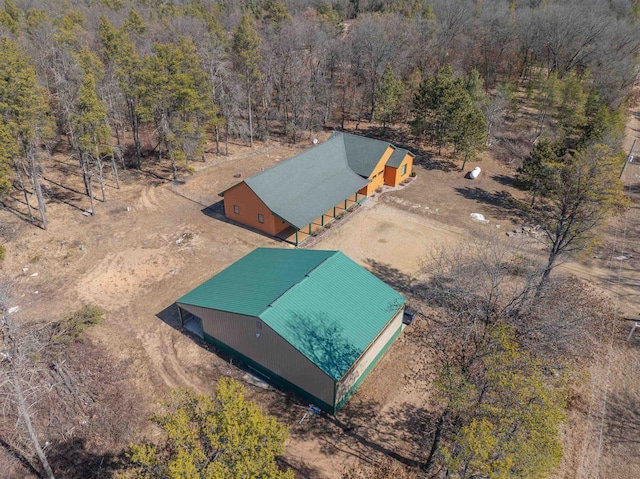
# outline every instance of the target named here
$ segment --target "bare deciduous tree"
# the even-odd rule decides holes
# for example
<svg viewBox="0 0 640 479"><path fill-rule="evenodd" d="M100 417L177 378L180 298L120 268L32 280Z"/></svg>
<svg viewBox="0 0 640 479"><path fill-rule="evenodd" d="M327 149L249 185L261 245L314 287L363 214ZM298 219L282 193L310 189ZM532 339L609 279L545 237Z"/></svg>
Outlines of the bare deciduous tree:
<svg viewBox="0 0 640 479"><path fill-rule="evenodd" d="M9 317L7 287L0 283L0 388L5 394L5 406L9 405L15 409L20 422L19 426L24 428L31 446L35 452L46 475L50 479L55 479L54 475L38 436L32 418L32 403L37 400L37 394L38 384L34 385L31 381L34 366L28 356L38 353L39 347L34 335L22 335L17 331Z"/></svg>

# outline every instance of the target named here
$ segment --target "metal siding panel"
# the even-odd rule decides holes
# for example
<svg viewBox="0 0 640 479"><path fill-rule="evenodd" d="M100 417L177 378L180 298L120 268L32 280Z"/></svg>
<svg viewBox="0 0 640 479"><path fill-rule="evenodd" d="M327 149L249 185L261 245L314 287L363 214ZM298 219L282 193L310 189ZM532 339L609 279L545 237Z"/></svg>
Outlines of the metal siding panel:
<svg viewBox="0 0 640 479"><path fill-rule="evenodd" d="M201 318L204 332L249 358L276 374L325 402L333 405L334 391L334 381L274 331L263 321L259 318L180 304L181 308ZM262 323L262 330L257 329L257 322ZM256 332L260 332L260 337L256 336Z"/></svg>
<svg viewBox="0 0 640 479"><path fill-rule="evenodd" d="M380 352L401 326L404 312L404 306L397 313L378 337L355 364L352 368L338 384L336 392L336 400L335 404L339 404L343 397L350 392L352 386L356 384L361 375L365 372Z"/></svg>

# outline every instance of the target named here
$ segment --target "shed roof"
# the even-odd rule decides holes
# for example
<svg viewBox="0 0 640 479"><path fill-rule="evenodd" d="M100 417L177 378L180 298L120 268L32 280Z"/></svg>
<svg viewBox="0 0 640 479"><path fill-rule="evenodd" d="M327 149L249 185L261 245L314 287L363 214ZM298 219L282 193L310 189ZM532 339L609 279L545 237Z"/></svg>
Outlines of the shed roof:
<svg viewBox="0 0 640 479"><path fill-rule="evenodd" d="M396 148L390 157L386 164L386 165L394 168L398 168L407 154L414 156L413 153L408 150L401 148Z"/></svg>
<svg viewBox="0 0 640 479"><path fill-rule="evenodd" d="M368 184L368 180L358 175L350 168L342 139L338 137L333 138L267 170L249 178L245 182L267 206L275 214L297 228L301 229Z"/></svg>
<svg viewBox="0 0 640 479"><path fill-rule="evenodd" d="M406 301L401 295L339 251L324 251L258 248L224 270L176 302L257 317L336 381L340 380Z"/></svg>

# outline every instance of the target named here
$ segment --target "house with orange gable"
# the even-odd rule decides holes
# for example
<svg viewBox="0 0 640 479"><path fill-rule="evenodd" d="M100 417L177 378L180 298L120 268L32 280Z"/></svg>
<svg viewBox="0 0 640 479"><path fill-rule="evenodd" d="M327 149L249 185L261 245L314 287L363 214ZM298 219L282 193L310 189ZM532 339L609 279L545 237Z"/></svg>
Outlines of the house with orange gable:
<svg viewBox="0 0 640 479"><path fill-rule="evenodd" d="M231 187L220 194L223 198L225 215L228 219L273 236L283 238L297 245L322 229L353 206L361 203L383 185L396 186L408 177L412 172L414 156L410 151L396 147L388 142L334 131L328 140L267 170L259 173Z"/></svg>

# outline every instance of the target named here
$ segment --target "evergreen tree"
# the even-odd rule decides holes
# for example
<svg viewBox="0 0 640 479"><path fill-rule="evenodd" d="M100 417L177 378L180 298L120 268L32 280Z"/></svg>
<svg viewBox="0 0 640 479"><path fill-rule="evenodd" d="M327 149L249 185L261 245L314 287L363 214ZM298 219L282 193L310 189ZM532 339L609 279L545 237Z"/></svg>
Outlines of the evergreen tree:
<svg viewBox="0 0 640 479"><path fill-rule="evenodd" d="M517 173L517 184L530 192L532 196L531 207L535 206L535 200L540 194L544 194L545 178L549 173L549 169L554 167L554 165L561 163L566 151L561 142L553 142L543 139L536 144L529 156L526 157Z"/></svg>
<svg viewBox="0 0 640 479"><path fill-rule="evenodd" d="M126 20L122 26L123 31L130 33L133 33L141 35L145 33L147 29L146 25L143 18L136 9L132 6L130 9L129 14Z"/></svg>
<svg viewBox="0 0 640 479"><path fill-rule="evenodd" d="M455 116L465 102L470 101L462 79L454 77L453 71L450 65L446 65L434 76L430 76L424 79L413 101L413 110L415 118L411 124L414 134L427 137L432 143L438 146L440 154L443 146L449 144L452 138Z"/></svg>
<svg viewBox="0 0 640 479"><path fill-rule="evenodd" d="M471 104L467 104L465 109L460 109L454 117L454 125L452 137L452 141L456 152L462 156L463 162L461 169L464 170L467 161L475 157L477 153L485 148L487 141L488 128L486 118L480 109Z"/></svg>
<svg viewBox="0 0 640 479"><path fill-rule="evenodd" d="M234 66L240 77L244 85L247 99L249 130L250 146L253 146L252 92L256 84L261 78L261 73L259 67L261 59L260 47L261 43L260 37L255 29L253 20L250 16L245 14L240 23L234 31L233 35L231 49L232 47Z"/></svg>
<svg viewBox="0 0 640 479"><path fill-rule="evenodd" d="M14 158L18 156L17 145L11 134L8 124L2 122L0 125L0 195L8 193L11 188L10 167Z"/></svg>
<svg viewBox="0 0 640 479"><path fill-rule="evenodd" d="M443 146L451 144L455 147L455 151L463 156L463 169L467 160L471 158L486 145L487 124L483 114L479 107L473 104L472 98L467 90L467 83L463 78L455 78L451 66L447 65L434 76L427 77L422 83L413 101L413 110L415 118L411 123L413 133L419 136L425 136L438 146L440 154Z"/></svg>
<svg viewBox="0 0 640 479"><path fill-rule="evenodd" d="M397 78L390 64L387 64L383 75L380 82L378 83L375 116L378 121L382 122L384 128L386 129L388 123L393 122L396 118L404 92L404 86L401 80Z"/></svg>
<svg viewBox="0 0 640 479"><path fill-rule="evenodd" d="M30 180L38 202L38 207L43 228L47 229L46 205L40 182L41 170L38 155L38 143L48 132L48 105L43 91L37 84L35 69L28 63L27 58L14 42L0 38L0 117L3 123L2 132L4 139L1 155L5 157L5 164L9 155L13 156L10 160L15 171L31 215L27 192L22 182L22 172L26 172ZM13 140L16 145L8 145Z"/></svg>
<svg viewBox="0 0 640 479"><path fill-rule="evenodd" d="M94 164L98 170L99 182L101 187L102 201L106 201L105 187L103 173L104 158L112 156L112 149L110 145L111 134L106 119L106 108L97 96L95 79L92 73L87 73L80 88L79 94L76 105L77 111L71 120L75 134L75 141L77 145L79 159L85 182L85 190L91 201L91 212L93 213L92 171Z"/></svg>
<svg viewBox="0 0 640 479"><path fill-rule="evenodd" d="M284 452L284 442L287 436L287 430L272 418L265 415L256 404L245 399L244 390L240 384L229 378L221 378L213 397L184 390L174 391L165 405L166 412L155 415L152 419L164 431L164 440L157 445L149 443L132 446L129 455L130 461L135 467L135 477L151 479L170 478L215 479L237 479L250 478L273 479L294 479L293 471L280 471L275 461L276 457Z"/></svg>
<svg viewBox="0 0 640 479"><path fill-rule="evenodd" d="M141 115L139 110L141 89L139 83L142 77L140 73L142 63L134 45L125 29L116 29L105 17L101 17L99 22L98 35L102 48L101 52L106 64L113 62L115 66L115 74L118 80L126 106L126 113L133 140L136 164L137 170L142 168L142 147L140 137L140 129L142 121Z"/></svg>
<svg viewBox="0 0 640 479"><path fill-rule="evenodd" d="M540 176L538 205L530 212L532 221L542 226L543 238L548 249L548 258L546 267L538 288L541 291L558 259L564 255L581 251L590 245L596 237L596 228L604 223L608 217L625 207L628 202L622 191L622 187L619 177L619 170L624 157L614 154L610 148L601 144L595 144L585 149L564 155L561 161L545 163L544 173Z"/></svg>
<svg viewBox="0 0 640 479"><path fill-rule="evenodd" d="M21 11L17 7L11 0L4 0L3 8L0 12L0 25L5 26L12 34L18 36L20 29L20 22L22 15Z"/></svg>
<svg viewBox="0 0 640 479"><path fill-rule="evenodd" d="M263 4L264 14L264 19L270 24L279 29L286 23L291 22L292 18L288 12L285 4L279 0L264 0Z"/></svg>
<svg viewBox="0 0 640 479"><path fill-rule="evenodd" d="M484 89L484 82L477 69L473 68L466 80L465 87L474 106L480 108L486 103L487 99Z"/></svg>
<svg viewBox="0 0 640 479"><path fill-rule="evenodd" d="M204 134L211 121L216 117L217 109L211 100L207 75L200 65L200 58L192 41L184 38L177 44L156 44L152 55L145 59L144 65L137 77L137 94L140 99L140 104L136 111L142 119L152 119L155 123L160 146L164 148L171 163L174 181L178 181L178 165L186 165L187 161L197 155L203 157Z"/></svg>
<svg viewBox="0 0 640 479"><path fill-rule="evenodd" d="M564 134L568 136L574 135L581 132L586 123L586 117L585 113L587 104L588 97L583 88L581 80L573 72L569 72L562 81L560 85L559 100L556 113L556 118L559 125Z"/></svg>

